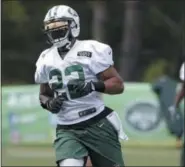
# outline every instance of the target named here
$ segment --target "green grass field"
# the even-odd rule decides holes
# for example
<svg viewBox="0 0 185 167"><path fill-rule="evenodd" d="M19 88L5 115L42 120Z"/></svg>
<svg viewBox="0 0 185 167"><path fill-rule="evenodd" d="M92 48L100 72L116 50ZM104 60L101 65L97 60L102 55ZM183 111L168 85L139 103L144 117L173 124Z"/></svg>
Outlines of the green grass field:
<svg viewBox="0 0 185 167"><path fill-rule="evenodd" d="M43 147L33 146L32 148L31 146L27 147L23 146L15 147L10 147L10 146L2 149L2 166L56 166L54 160L54 153L52 147L47 146ZM124 158L126 166L179 166L179 164L180 150L176 149L168 148L129 148L127 147L123 149L124 153Z"/></svg>

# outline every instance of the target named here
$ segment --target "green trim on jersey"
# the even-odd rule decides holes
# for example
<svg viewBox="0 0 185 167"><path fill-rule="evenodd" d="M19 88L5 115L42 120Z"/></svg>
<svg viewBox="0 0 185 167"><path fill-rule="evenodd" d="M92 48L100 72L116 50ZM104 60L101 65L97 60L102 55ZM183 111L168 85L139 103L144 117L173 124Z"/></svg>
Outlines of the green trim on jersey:
<svg viewBox="0 0 185 167"><path fill-rule="evenodd" d="M84 95L77 93L79 92L74 92L72 88L70 87L70 83L72 82L79 81L79 80L83 82L85 82L85 76L84 71L82 66L78 65L73 65L71 66L70 66L64 69L64 75L66 76L70 76L72 72L76 72L78 73L78 77L80 78L76 79L73 79L68 82L67 86L69 93L71 99L79 98L84 96L88 94L82 94ZM52 90L55 91L59 89L62 89L64 84L63 83L62 77L62 73L59 69L55 68L56 69L52 69L49 74L50 83L51 87Z"/></svg>

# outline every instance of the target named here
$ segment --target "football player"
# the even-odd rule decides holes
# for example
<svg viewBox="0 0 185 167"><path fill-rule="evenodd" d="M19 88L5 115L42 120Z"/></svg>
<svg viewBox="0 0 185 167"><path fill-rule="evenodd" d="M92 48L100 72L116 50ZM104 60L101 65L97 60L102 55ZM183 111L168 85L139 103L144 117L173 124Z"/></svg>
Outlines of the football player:
<svg viewBox="0 0 185 167"><path fill-rule="evenodd" d="M181 102L185 95L185 78L184 74L185 75L184 71L185 65L185 63L183 63L180 70L180 76L179 76L182 82L182 85L180 91L177 93L175 101L175 108L179 107L180 102ZM184 149L185 145L184 143L182 147L181 160L181 166L185 166L184 161Z"/></svg>
<svg viewBox="0 0 185 167"><path fill-rule="evenodd" d="M56 139L54 142L54 146L56 154L56 161L59 166L84 166L88 156L90 157L93 165L98 167L107 166L124 166L119 138L123 139L127 139L127 136L123 133L121 122L117 114L110 108L106 107L101 97L101 93L110 94L118 94L123 93L124 89L123 81L113 65L112 54L112 50L109 45L93 40L76 40L80 32L80 20L76 11L69 6L61 5L50 8L44 19L44 30L48 37L49 42L53 45L51 47L42 52L36 63L35 82L40 84L40 103L43 108L57 115Z"/></svg>
<svg viewBox="0 0 185 167"><path fill-rule="evenodd" d="M182 83L181 89L179 90L176 96L174 105L170 107L170 110L175 116L176 108L178 108L180 103L184 97L185 95L185 72L184 74L185 63L183 63L180 69L179 78L181 79ZM185 145L183 144L181 156L181 166L184 166L185 165L184 162L184 149Z"/></svg>

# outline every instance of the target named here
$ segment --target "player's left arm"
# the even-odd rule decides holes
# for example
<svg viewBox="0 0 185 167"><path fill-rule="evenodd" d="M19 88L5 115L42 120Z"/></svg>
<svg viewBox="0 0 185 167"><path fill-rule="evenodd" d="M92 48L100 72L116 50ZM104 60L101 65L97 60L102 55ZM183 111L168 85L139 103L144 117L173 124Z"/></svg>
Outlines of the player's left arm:
<svg viewBox="0 0 185 167"><path fill-rule="evenodd" d="M82 95L86 95L94 91L110 94L119 94L123 92L124 90L123 80L122 79L116 70L113 65L114 63L112 57L112 50L110 46L108 45L96 42L95 42L93 46L92 45L93 51L93 55L91 59L90 68L90 69L97 77L98 81L91 81L87 83L79 80L78 83L76 80L73 84L73 82L69 83L71 84L70 86L74 92L80 93Z"/></svg>
<svg viewBox="0 0 185 167"><path fill-rule="evenodd" d="M102 87L104 87L104 89L102 89L102 93L113 94L118 94L123 93L124 89L124 85L123 80L117 71L113 66L110 66L109 68L104 71L99 73L98 75L97 73L97 78L101 81L99 81L94 85L102 84Z"/></svg>
<svg viewBox="0 0 185 167"><path fill-rule="evenodd" d="M185 94L185 90L184 86L185 88L185 84L183 81L183 83L180 90L177 94L175 98L175 107L178 107L183 98L184 98Z"/></svg>
<svg viewBox="0 0 185 167"><path fill-rule="evenodd" d="M40 91L39 95L40 105L45 109L55 114L59 112L61 110L61 106L62 106L64 100L65 102L66 98L61 95L56 97L54 97L54 93L50 88L48 84L49 83L42 83L44 84L40 84Z"/></svg>
<svg viewBox="0 0 185 167"><path fill-rule="evenodd" d="M181 67L180 71L179 75L180 74L179 76L182 82L182 85L180 90L177 94L175 98L175 107L178 107L182 99L184 98L185 94L185 87L184 89L185 83L185 79L184 76L185 78L184 74L185 76L184 71L185 66L184 68L184 62Z"/></svg>
<svg viewBox="0 0 185 167"><path fill-rule="evenodd" d="M184 98L185 94L185 90L184 85L185 87L184 72L184 63L181 67L180 71L180 75L179 76L182 82L182 85L180 89L177 93L175 97L175 100L173 105L169 107L169 111L172 111L170 112L175 113L176 109L176 107L177 109L179 105L183 98Z"/></svg>

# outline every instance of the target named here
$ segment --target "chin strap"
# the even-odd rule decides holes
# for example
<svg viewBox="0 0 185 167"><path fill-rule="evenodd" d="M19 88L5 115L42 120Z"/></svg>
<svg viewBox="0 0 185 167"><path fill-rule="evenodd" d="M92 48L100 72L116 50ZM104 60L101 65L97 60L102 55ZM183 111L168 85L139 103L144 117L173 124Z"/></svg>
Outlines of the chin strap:
<svg viewBox="0 0 185 167"><path fill-rule="evenodd" d="M67 44L66 48L70 50L72 48L76 41L76 38L72 38L70 44Z"/></svg>
<svg viewBox="0 0 185 167"><path fill-rule="evenodd" d="M76 40L75 37L70 43L70 40L68 44L67 42L64 46L60 47L58 47L58 51L60 55L62 55L69 51L73 46Z"/></svg>

